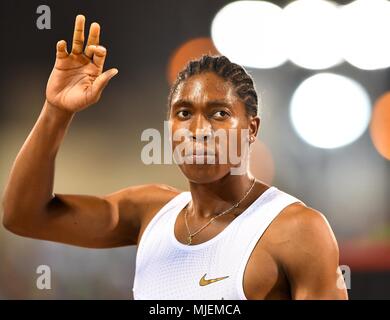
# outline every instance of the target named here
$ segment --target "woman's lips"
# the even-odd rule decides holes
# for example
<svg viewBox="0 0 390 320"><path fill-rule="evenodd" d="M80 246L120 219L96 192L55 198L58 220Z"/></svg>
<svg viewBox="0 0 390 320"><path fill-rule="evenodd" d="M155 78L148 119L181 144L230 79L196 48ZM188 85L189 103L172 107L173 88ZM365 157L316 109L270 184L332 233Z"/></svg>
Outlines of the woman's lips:
<svg viewBox="0 0 390 320"><path fill-rule="evenodd" d="M203 144L195 144L191 146L185 146L184 150L185 152L185 156L198 155L202 155L207 156L205 155L215 156L215 150L214 150L210 148L209 149Z"/></svg>
<svg viewBox="0 0 390 320"><path fill-rule="evenodd" d="M187 164L214 164L216 163L216 159L215 155L202 155L190 154L192 155L188 155L184 156L184 163Z"/></svg>
<svg viewBox="0 0 390 320"><path fill-rule="evenodd" d="M184 149L184 154L183 159L185 164L215 164L216 162L216 151L210 148L209 149L203 144L196 144L188 145Z"/></svg>

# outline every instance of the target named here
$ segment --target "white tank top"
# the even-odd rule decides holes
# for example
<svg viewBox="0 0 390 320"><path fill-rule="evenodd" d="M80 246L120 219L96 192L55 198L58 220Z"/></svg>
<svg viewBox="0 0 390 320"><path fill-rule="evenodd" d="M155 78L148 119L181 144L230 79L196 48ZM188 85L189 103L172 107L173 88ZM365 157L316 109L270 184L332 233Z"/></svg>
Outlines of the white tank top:
<svg viewBox="0 0 390 320"><path fill-rule="evenodd" d="M244 211L217 235L204 243L189 246L181 243L176 238L174 232L174 226L179 213L191 199L191 192L183 192L172 199L155 215L146 228L142 236L137 250L135 275L133 290L134 299L167 300L235 300L246 299L243 288L243 278L246 265L251 254L261 236L276 216L287 206L293 203L302 201L272 186L264 192Z"/></svg>

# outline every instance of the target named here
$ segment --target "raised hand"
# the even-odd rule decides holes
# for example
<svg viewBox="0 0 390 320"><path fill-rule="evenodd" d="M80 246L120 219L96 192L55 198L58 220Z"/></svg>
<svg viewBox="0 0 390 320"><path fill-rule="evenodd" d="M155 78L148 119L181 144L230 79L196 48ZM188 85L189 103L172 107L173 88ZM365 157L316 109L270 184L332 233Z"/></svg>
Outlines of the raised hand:
<svg viewBox="0 0 390 320"><path fill-rule="evenodd" d="M57 51L55 64L47 84L46 93L46 100L52 105L61 109L74 113L81 110L98 101L103 90L111 78L117 74L118 70L115 68L102 72L107 52L106 48L99 45L100 27L98 23L92 23L89 30L88 40L84 52L84 34L85 18L82 14L76 17L73 37L72 50L70 54L67 51L67 45L65 40L62 40L57 43Z"/></svg>

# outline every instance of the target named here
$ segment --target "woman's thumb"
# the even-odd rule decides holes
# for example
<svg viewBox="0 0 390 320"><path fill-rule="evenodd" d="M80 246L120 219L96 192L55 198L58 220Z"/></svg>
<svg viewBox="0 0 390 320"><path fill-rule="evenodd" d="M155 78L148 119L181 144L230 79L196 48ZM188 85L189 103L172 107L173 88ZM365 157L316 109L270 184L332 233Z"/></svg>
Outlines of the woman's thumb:
<svg viewBox="0 0 390 320"><path fill-rule="evenodd" d="M113 77L118 73L118 69L114 68L112 68L99 75L95 80L92 86L92 92L93 96L99 98L103 90L106 86L112 77Z"/></svg>

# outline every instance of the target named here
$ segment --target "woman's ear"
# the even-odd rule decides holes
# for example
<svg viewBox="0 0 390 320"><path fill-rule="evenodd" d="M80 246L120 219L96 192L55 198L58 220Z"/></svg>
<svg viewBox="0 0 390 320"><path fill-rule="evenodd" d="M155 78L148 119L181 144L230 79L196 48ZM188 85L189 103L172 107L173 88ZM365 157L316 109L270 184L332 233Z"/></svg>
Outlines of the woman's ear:
<svg viewBox="0 0 390 320"><path fill-rule="evenodd" d="M249 139L250 143L254 142L258 133L260 126L261 120L259 116L251 116L249 119L249 127L248 125L249 131Z"/></svg>

